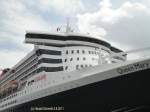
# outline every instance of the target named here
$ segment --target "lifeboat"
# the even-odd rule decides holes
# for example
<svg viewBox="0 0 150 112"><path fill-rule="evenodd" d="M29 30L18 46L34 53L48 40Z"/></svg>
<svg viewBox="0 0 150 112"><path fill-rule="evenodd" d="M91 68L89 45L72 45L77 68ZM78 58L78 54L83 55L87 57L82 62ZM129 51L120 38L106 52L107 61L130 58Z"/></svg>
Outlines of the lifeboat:
<svg viewBox="0 0 150 112"><path fill-rule="evenodd" d="M8 84L4 86L2 90L4 95L5 93L7 95L9 92L9 84Z"/></svg>
<svg viewBox="0 0 150 112"><path fill-rule="evenodd" d="M10 94L9 93L11 92L13 92L11 91L17 89L18 85L17 81L11 80L13 81L11 81L6 85L4 87L0 88L0 95Z"/></svg>
<svg viewBox="0 0 150 112"><path fill-rule="evenodd" d="M12 89L14 89L18 87L18 82L14 80L12 80L12 82L11 80L9 84Z"/></svg>

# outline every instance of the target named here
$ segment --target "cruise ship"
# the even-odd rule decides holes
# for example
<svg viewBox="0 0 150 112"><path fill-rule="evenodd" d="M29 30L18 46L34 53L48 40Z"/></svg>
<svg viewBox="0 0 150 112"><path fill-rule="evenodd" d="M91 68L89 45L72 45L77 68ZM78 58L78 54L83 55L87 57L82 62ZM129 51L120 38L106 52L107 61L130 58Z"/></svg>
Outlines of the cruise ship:
<svg viewBox="0 0 150 112"><path fill-rule="evenodd" d="M85 35L79 34L72 32L60 32L52 33L27 31L25 37L25 43L34 45L34 49L29 53L18 63L10 69L4 69L1 75L0 80L0 112L60 112L141 112L145 112L149 111L150 97L150 57L144 57L132 60L127 59L128 54L117 48L112 46L111 44L105 41L96 38L90 35Z"/></svg>

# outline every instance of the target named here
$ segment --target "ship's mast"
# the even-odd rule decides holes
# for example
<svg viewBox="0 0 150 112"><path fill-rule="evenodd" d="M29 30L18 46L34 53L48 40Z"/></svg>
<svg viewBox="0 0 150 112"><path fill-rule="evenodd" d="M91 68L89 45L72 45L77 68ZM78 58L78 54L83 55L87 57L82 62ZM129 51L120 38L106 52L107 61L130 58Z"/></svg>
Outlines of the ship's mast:
<svg viewBox="0 0 150 112"><path fill-rule="evenodd" d="M73 28L72 30L70 24L70 19L68 17L66 20L66 25L63 25L59 27L57 27L57 32L62 32L66 33L73 32ZM65 28L62 30L60 29Z"/></svg>
<svg viewBox="0 0 150 112"><path fill-rule="evenodd" d="M66 31L66 33L69 33L70 31L70 22L69 18L67 18Z"/></svg>

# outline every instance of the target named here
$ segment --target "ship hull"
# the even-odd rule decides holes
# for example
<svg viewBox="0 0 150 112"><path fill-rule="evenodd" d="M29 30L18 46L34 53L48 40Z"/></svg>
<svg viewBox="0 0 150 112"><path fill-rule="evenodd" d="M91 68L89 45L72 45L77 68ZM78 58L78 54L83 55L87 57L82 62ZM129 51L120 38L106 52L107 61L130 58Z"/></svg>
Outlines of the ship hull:
<svg viewBox="0 0 150 112"><path fill-rule="evenodd" d="M46 112L46 110L49 112L110 112L114 110L121 109L128 109L140 107L148 107L150 103L150 69L146 69L148 70L144 70L132 73L117 77L98 82L84 86L76 88L59 93L41 98L34 100L30 102L19 105L12 108L4 111L5 112L9 110L13 110L15 112L30 112L34 111L41 112Z"/></svg>

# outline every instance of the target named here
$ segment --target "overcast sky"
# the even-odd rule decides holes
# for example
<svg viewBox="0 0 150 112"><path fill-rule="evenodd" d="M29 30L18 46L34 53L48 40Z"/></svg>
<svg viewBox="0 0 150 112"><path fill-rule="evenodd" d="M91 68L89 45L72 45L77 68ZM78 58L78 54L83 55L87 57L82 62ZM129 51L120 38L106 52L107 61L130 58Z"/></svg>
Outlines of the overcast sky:
<svg viewBox="0 0 150 112"><path fill-rule="evenodd" d="M141 48L150 46L150 0L0 0L0 68L11 67L14 65L30 51L32 50L32 45L27 45L23 43L24 39L25 32L26 30L49 31L54 31L57 27L66 24L66 18L70 17L70 22L74 29L79 32L84 33L89 33L96 36L96 38L107 40L115 46L120 48L124 50L129 50Z"/></svg>

